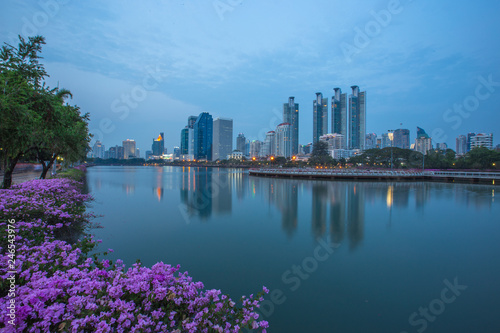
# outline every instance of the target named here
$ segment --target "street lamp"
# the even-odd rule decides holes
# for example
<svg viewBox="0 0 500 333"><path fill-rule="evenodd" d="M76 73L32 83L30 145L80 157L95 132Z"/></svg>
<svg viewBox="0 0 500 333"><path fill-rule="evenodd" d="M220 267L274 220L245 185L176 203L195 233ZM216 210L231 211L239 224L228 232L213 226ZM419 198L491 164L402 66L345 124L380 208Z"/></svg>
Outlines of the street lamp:
<svg viewBox="0 0 500 333"><path fill-rule="evenodd" d="M391 141L391 172L393 168L393 144L394 134L394 130L388 130L388 136Z"/></svg>

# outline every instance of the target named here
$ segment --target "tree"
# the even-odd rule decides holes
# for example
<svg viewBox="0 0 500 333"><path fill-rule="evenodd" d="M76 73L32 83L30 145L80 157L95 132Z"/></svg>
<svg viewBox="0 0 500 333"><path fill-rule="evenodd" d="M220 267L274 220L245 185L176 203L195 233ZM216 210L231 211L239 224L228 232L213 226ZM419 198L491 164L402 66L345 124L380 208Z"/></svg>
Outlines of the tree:
<svg viewBox="0 0 500 333"><path fill-rule="evenodd" d="M21 157L32 149L32 133L38 126L40 119L30 111L33 98L40 89L42 80L48 75L39 63L41 47L45 42L42 36L30 37L27 41L19 35L20 44L17 48L7 44L3 46L0 52L0 120L0 147L2 154L2 165L4 173L2 188L9 188L12 182L12 174L17 163Z"/></svg>
<svg viewBox="0 0 500 333"><path fill-rule="evenodd" d="M69 162L75 162L83 158L90 149L89 145L90 137L88 130L89 113L81 114L78 107L64 104L65 98L73 96L69 90L56 88L52 90L41 81L48 76L43 67L38 61L41 50L41 45L45 44L44 38L40 36L32 37L27 41L21 37L18 49L6 44L2 49L0 56L0 86L4 88L0 93L0 113L2 121L0 125L0 148L4 172L3 188L9 188L12 182L12 174L17 163L23 156L34 156L42 165L42 173L40 178L44 178L58 156Z"/></svg>
<svg viewBox="0 0 500 333"><path fill-rule="evenodd" d="M330 156L328 148L328 143L323 141L319 141L313 144L313 150L309 159L309 164L312 165L323 165L334 164L335 160Z"/></svg>

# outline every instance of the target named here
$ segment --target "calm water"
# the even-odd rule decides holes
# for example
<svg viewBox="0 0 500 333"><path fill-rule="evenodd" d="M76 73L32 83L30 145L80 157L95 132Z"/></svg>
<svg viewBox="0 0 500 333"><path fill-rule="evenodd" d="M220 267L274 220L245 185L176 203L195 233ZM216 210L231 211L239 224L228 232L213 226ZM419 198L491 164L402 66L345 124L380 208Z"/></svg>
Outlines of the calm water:
<svg viewBox="0 0 500 333"><path fill-rule="evenodd" d="M431 183L338 182L258 178L249 176L246 170L169 167L94 167L88 169L88 184L95 198L92 211L105 216L96 220L104 227L95 231L96 237L103 239L102 250L113 247L112 259L121 258L129 265L139 258L148 266L160 261L179 265L208 288L217 288L237 299L259 290L264 284L275 294L264 304L263 315L271 324L270 332L500 332L500 192L491 186Z"/></svg>

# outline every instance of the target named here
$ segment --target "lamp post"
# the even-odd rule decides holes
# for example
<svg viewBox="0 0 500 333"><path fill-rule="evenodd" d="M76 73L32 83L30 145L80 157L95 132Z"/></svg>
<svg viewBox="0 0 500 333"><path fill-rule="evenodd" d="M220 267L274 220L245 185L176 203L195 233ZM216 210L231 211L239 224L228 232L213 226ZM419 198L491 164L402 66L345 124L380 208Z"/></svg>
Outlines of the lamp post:
<svg viewBox="0 0 500 333"><path fill-rule="evenodd" d="M388 136L391 142L391 172L393 169L393 144L394 134L394 130L388 130Z"/></svg>

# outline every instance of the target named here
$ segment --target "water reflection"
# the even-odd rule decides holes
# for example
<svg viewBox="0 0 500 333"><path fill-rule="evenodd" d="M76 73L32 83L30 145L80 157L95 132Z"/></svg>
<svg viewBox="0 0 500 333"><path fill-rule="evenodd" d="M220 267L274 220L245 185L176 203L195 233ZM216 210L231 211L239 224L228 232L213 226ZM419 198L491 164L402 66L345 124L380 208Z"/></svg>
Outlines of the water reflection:
<svg viewBox="0 0 500 333"><path fill-rule="evenodd" d="M205 222L213 216L232 215L236 204L250 199L265 201L270 209L275 209L280 216L281 228L288 237L293 237L300 225L309 225L312 237L317 239L329 234L333 242L340 243L347 239L352 250L362 243L366 221L365 212L366 204L387 207L387 225L391 227L393 209L406 209L412 205L419 211L431 202L436 203L453 199L457 205L476 208L478 210L490 209L494 202L495 190L494 186L483 185L417 182L340 182L250 177L246 171L238 169L174 167L141 169L147 171L148 176L131 168L114 169L113 172L122 171L123 178L114 177L104 178L96 177L92 185L99 189L106 186L119 187L129 196L137 195L137 187L151 184L152 198L162 203L167 190L179 191L181 204L190 218L196 216Z"/></svg>

